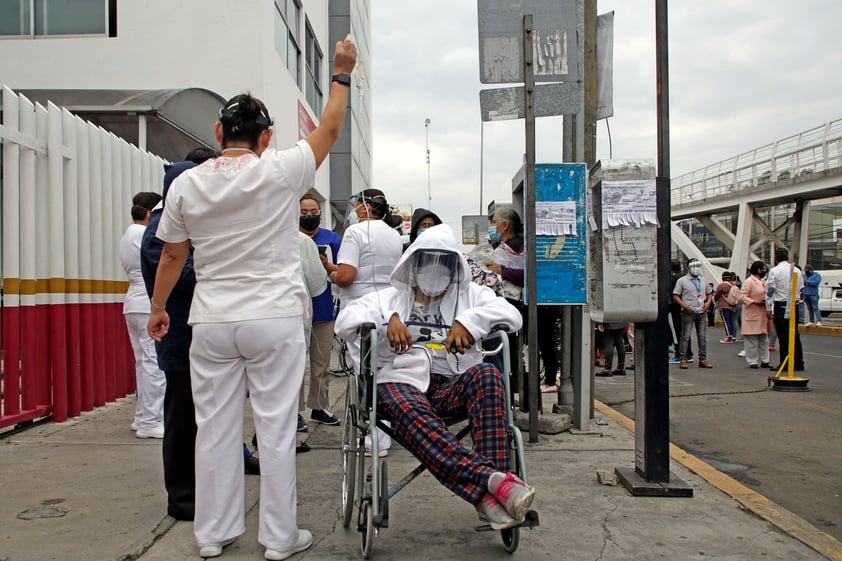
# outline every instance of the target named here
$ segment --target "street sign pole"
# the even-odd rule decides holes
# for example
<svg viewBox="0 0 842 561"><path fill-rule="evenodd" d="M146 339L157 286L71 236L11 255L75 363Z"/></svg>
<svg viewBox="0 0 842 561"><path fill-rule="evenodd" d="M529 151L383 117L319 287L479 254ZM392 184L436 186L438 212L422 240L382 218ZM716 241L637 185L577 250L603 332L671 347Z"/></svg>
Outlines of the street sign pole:
<svg viewBox="0 0 842 561"><path fill-rule="evenodd" d="M525 380L526 384L529 421L529 442L538 442L538 410L540 406L538 386L539 367L538 363L537 318L536 220L535 205L535 117L533 103L533 95L535 87L533 71L533 44L532 34L533 18L531 14L525 14L523 18L523 70L524 82L525 146L526 153L524 175L525 208L527 233L526 240L526 259L528 323L527 331L528 355L528 373Z"/></svg>

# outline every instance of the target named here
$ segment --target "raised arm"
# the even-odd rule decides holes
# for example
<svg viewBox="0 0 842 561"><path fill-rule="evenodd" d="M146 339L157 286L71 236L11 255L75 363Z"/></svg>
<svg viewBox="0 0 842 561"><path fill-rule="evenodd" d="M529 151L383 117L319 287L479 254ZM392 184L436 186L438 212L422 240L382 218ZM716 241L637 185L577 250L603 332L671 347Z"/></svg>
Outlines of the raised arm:
<svg viewBox="0 0 842 561"><path fill-rule="evenodd" d="M305 138L313 151L315 157L316 167L319 167L326 157L339 135L345 118L347 102L350 85L344 85L336 81L331 81L328 100L318 126ZM352 41L347 39L336 43L334 55L334 73L350 75L356 65L356 49Z"/></svg>

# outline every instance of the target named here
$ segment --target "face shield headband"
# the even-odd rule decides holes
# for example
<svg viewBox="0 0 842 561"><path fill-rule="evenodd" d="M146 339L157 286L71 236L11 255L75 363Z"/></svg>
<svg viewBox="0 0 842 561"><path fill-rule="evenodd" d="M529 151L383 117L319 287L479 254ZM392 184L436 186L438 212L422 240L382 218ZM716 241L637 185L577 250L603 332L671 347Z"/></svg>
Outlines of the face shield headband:
<svg viewBox="0 0 842 561"><path fill-rule="evenodd" d="M381 219L388 214L388 203L384 195L365 196L360 192L349 197L346 209L344 224L346 228L363 220L376 218L370 212L369 205L380 211L382 215L377 219Z"/></svg>
<svg viewBox="0 0 842 561"><path fill-rule="evenodd" d="M235 120L239 103L235 102L226 107L221 108L219 111L219 121L222 122L225 120ZM273 119L264 111L262 111L254 121L257 125L263 128L267 129L273 126ZM236 132L237 127L236 125L232 128L232 132Z"/></svg>

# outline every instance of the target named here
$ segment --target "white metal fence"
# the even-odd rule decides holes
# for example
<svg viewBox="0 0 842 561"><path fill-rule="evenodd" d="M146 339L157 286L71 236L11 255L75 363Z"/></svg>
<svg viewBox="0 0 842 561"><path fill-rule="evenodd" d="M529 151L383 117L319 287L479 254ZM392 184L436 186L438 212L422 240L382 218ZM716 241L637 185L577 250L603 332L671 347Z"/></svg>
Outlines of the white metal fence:
<svg viewBox="0 0 842 561"><path fill-rule="evenodd" d="M3 396L0 427L51 413L59 421L134 391L134 370L122 316L122 303L127 284L118 256L119 240L130 222L131 196L140 191L161 191L164 161L50 103L46 108L3 86L0 137L2 145L2 213L2 306Z"/></svg>
<svg viewBox="0 0 842 561"><path fill-rule="evenodd" d="M842 118L731 158L671 179L671 204L675 206L695 202L778 181L786 181L814 173L830 171L842 167Z"/></svg>

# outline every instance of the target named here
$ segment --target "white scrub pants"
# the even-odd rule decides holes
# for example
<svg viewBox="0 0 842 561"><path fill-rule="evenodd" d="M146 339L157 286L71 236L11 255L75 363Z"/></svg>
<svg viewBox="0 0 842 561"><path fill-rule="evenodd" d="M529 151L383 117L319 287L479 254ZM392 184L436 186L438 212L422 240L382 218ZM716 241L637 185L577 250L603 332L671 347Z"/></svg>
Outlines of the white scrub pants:
<svg viewBox="0 0 842 561"><path fill-rule="evenodd" d="M154 341L147 332L148 313L126 313L124 315L135 359L137 397L134 424L139 428L149 429L163 426L163 411L166 380L164 373L158 368L156 351Z"/></svg>
<svg viewBox="0 0 842 561"><path fill-rule="evenodd" d="M238 536L245 532L244 507L244 472L242 446L244 407L247 388L250 396L260 453L260 501L258 541L266 548L288 548L298 540L295 453L298 391L303 379L305 352L303 316L222 323L194 324L190 353L192 390L195 407L197 428L195 461L196 483L194 534L199 545L215 544Z"/></svg>

